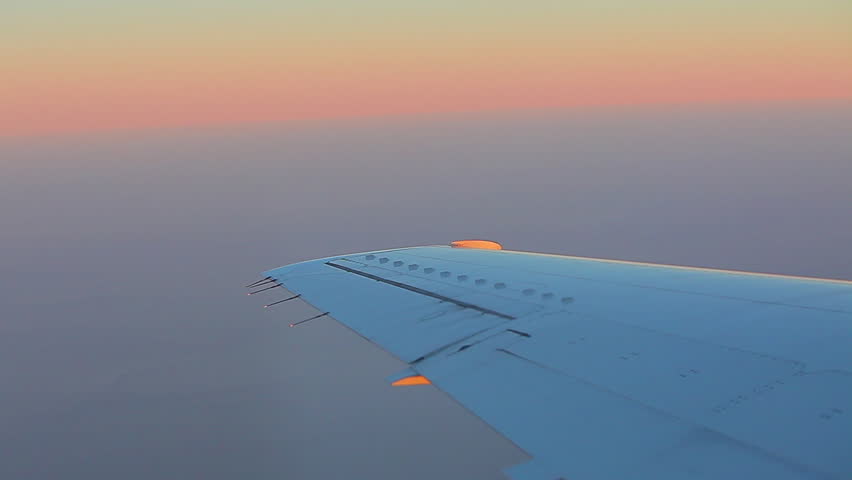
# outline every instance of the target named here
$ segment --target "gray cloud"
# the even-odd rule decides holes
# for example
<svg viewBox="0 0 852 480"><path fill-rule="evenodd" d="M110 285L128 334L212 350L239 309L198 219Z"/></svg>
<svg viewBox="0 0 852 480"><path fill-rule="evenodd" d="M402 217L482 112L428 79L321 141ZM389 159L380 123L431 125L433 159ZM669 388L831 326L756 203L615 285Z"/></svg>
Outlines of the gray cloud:
<svg viewBox="0 0 852 480"><path fill-rule="evenodd" d="M266 312L239 290L261 270L294 261L350 251L446 242L463 237L489 237L517 249L851 279L852 210L852 107L788 106L751 108L610 109L554 113L455 116L190 131L103 134L0 144L0 317L0 381L5 406L0 413L1 472L4 478L290 478L501 478L498 468L524 460L523 454L432 388L390 389L382 379L402 365L329 320L317 321L298 329L286 329L286 323L312 314L305 305L288 305Z"/></svg>

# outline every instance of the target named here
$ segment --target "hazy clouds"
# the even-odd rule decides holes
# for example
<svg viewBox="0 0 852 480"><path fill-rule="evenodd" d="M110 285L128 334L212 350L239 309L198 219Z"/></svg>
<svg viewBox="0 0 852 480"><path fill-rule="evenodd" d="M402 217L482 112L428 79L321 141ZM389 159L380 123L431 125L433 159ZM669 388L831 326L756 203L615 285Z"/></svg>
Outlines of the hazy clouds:
<svg viewBox="0 0 852 480"><path fill-rule="evenodd" d="M0 414L0 473L7 478L397 478L500 478L498 468L523 460L523 454L432 388L390 389L382 379L401 365L329 320L287 330L286 321L311 314L305 305L285 305L273 312L260 309L263 300L245 298L239 287L264 269L295 261L349 251L445 242L464 237L486 237L518 249L852 279L852 107L784 107L606 110L566 113L458 116L196 131L171 131L0 143L0 388L4 407Z"/></svg>

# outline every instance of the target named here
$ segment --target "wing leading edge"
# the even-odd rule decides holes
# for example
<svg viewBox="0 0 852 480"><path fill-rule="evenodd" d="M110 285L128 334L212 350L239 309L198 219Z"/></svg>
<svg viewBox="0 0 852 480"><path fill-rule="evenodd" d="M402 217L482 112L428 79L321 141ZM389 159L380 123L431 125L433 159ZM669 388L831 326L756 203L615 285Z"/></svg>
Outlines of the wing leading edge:
<svg viewBox="0 0 852 480"><path fill-rule="evenodd" d="M299 263L270 270L265 275L410 365L395 381L412 377L411 383L433 383L531 455L533 460L506 470L514 480L645 478L656 479L772 478L777 479L839 479L852 477L852 283L846 282L514 252L503 250L430 246L345 255Z"/></svg>

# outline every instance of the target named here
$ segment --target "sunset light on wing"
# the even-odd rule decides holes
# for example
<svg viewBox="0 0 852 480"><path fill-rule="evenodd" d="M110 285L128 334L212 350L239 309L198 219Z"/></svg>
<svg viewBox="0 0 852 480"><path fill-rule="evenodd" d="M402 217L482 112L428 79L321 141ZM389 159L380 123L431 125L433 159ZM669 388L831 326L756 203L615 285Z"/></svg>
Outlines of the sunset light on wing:
<svg viewBox="0 0 852 480"><path fill-rule="evenodd" d="M391 386L405 386L422 385L426 385L431 384L431 381L425 377L421 375L416 375L412 376L406 377L396 381L392 382Z"/></svg>

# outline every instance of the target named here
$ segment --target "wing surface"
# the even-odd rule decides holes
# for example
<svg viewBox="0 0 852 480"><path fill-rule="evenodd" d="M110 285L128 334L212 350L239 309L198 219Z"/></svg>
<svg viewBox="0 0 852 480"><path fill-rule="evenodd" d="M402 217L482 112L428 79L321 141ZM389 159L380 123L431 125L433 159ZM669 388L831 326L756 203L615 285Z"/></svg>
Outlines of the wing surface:
<svg viewBox="0 0 852 480"><path fill-rule="evenodd" d="M852 479L852 283L846 282L493 250L431 246L344 255L290 265L268 271L264 274L408 364L410 373L422 375L532 456L529 462L509 468L506 473L515 480L694 479L748 478L797 479Z"/></svg>

